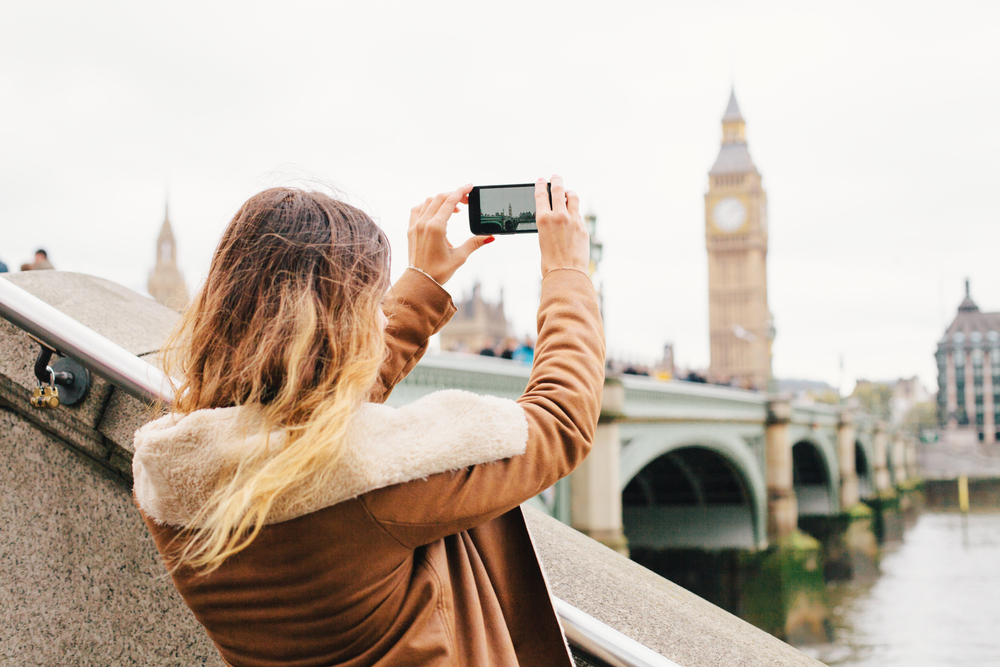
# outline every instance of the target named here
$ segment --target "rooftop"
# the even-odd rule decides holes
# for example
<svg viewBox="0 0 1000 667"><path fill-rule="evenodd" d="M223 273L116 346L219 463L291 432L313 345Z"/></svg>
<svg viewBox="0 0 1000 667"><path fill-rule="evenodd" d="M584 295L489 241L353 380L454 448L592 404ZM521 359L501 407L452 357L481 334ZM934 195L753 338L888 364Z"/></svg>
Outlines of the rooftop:
<svg viewBox="0 0 1000 667"><path fill-rule="evenodd" d="M1000 341L1000 312L989 313L981 312L977 305L971 298L969 282L966 279L966 294L959 307L955 318L946 331L941 343L945 343L951 340L957 342L974 339L982 340L982 337L986 337L992 341ZM956 341L956 334L962 334ZM979 334L977 337L972 334Z"/></svg>
<svg viewBox="0 0 1000 667"><path fill-rule="evenodd" d="M753 163L746 143L726 143L721 146L720 152L714 164L709 173L715 175L745 173L756 173L757 169Z"/></svg>

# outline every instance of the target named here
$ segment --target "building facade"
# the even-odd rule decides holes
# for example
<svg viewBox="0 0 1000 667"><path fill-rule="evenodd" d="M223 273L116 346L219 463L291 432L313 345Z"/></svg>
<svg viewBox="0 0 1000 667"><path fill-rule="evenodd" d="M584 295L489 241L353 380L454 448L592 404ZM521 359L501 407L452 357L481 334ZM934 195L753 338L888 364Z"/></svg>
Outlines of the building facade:
<svg viewBox="0 0 1000 667"><path fill-rule="evenodd" d="M176 243L169 220L168 206L165 211L165 217L157 240L156 261L154 268L150 274L147 285L147 289L150 295L162 304L180 312L188 303L188 295L185 283L177 265Z"/></svg>
<svg viewBox="0 0 1000 667"><path fill-rule="evenodd" d="M722 142L719 154L709 173L709 185L705 197L705 228L708 259L710 345L710 375L712 380L758 390L765 390L771 377L771 344L775 333L768 305L766 264L768 245L767 214L767 197L762 185L762 179L749 154L745 131L745 123L733 92L722 120Z"/></svg>
<svg viewBox="0 0 1000 667"><path fill-rule="evenodd" d="M461 351L477 353L484 348L493 348L503 343L508 334L508 325L504 312L503 291L498 303L490 303L483 299L480 282L476 281L471 295L456 304L457 311L455 315L442 329L440 335L441 349L451 351Z"/></svg>
<svg viewBox="0 0 1000 667"><path fill-rule="evenodd" d="M964 430L972 432L983 442L994 443L998 440L997 426L1000 420L1000 313L982 313L971 298L969 281L966 281L966 294L953 321L938 344L936 356L938 368L938 411L940 425L949 431Z"/></svg>

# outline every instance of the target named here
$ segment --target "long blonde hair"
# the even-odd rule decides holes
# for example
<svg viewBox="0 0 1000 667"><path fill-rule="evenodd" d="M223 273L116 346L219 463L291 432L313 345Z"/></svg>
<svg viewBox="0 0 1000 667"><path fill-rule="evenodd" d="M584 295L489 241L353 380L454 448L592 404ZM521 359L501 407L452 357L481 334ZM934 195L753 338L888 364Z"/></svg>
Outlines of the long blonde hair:
<svg viewBox="0 0 1000 667"><path fill-rule="evenodd" d="M245 437L246 450L236 468L224 472L213 495L182 534L174 566L188 565L207 574L250 544L260 532L272 507L290 488L303 489L307 496L324 482L323 470L330 471L339 459L347 426L356 409L368 398L386 350L378 309L389 284L389 245L384 233L364 212L319 192L277 187L257 194L244 204L227 227L212 260L206 282L180 320L161 355L166 373L183 379L176 388L172 411L184 414L200 409L244 406L247 427L261 437ZM274 431L285 435L276 454Z"/></svg>

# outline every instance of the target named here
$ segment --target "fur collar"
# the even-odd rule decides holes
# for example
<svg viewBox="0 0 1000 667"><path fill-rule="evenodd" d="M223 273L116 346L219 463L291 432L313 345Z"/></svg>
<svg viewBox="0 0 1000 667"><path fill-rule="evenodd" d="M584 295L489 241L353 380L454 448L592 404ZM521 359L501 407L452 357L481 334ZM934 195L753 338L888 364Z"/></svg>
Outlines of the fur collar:
<svg viewBox="0 0 1000 667"><path fill-rule="evenodd" d="M437 391L399 409L380 404L364 404L351 422L343 457L329 476L329 483L319 497L305 498L289 492L274 506L267 523L286 521L358 496L369 491L435 474L523 454L527 444L528 424L522 408L514 401L456 390ZM136 432L133 468L135 497L141 509L158 523L186 527L209 496L238 463L245 441L256 436L245 425L245 406L197 411L186 415L169 414L143 426ZM285 439L280 431L271 436L272 446L277 453Z"/></svg>

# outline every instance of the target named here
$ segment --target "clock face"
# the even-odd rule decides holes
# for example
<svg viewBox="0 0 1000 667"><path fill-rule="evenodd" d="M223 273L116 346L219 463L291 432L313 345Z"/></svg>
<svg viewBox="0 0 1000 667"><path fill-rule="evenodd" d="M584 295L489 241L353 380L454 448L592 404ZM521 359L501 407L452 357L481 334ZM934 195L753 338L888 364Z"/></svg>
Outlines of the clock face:
<svg viewBox="0 0 1000 667"><path fill-rule="evenodd" d="M743 225L746 219L746 210L741 202L735 198L731 197L726 197L717 203L714 209L713 214L714 222L717 228L724 232L730 233L740 229Z"/></svg>

